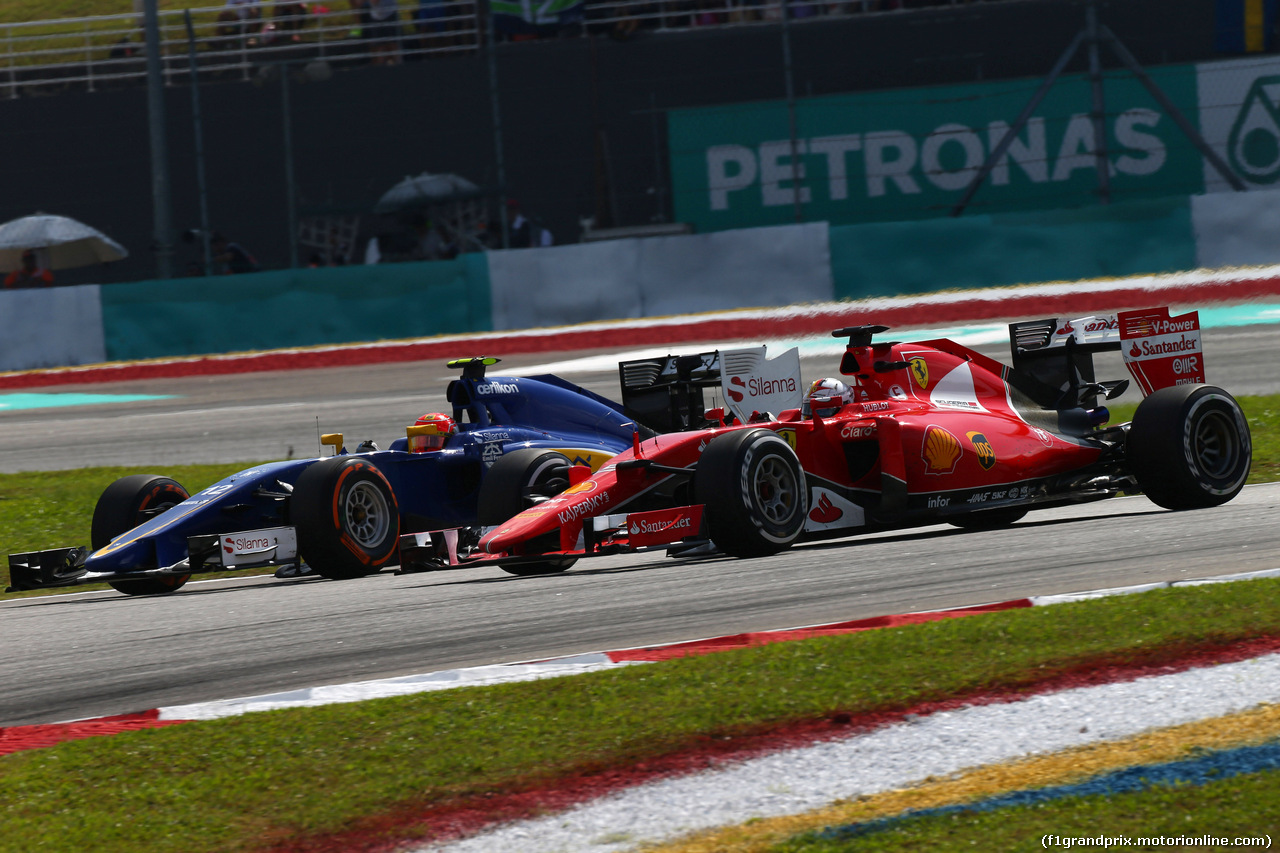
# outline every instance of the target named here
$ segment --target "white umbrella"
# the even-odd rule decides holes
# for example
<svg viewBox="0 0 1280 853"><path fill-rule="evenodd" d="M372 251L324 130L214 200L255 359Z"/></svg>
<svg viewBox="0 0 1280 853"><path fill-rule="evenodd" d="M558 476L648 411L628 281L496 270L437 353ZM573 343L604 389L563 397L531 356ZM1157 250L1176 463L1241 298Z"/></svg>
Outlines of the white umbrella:
<svg viewBox="0 0 1280 853"><path fill-rule="evenodd" d="M381 196L374 208L374 213L381 214L420 210L438 204L474 197L480 194L479 187L469 180L450 173L434 174L425 172L417 176L406 177Z"/></svg>
<svg viewBox="0 0 1280 853"><path fill-rule="evenodd" d="M60 216L37 213L33 215L19 218L0 225L0 271L10 271L20 268L22 255L26 250L36 250L42 262L50 269L66 269L119 260L127 256L128 252L124 247L97 230L76 220Z"/></svg>

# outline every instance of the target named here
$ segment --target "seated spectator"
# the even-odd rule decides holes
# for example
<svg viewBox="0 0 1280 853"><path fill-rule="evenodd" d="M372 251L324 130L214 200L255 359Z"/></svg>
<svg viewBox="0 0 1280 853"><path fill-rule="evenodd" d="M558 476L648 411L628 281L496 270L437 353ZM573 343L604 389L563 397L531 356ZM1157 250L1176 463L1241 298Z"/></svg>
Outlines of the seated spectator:
<svg viewBox="0 0 1280 853"><path fill-rule="evenodd" d="M214 232L211 238L210 245L213 254L214 268L215 274L240 274L260 271L260 267L254 257L238 244L230 241L222 233Z"/></svg>
<svg viewBox="0 0 1280 853"><path fill-rule="evenodd" d="M294 0L276 0L273 14L275 31L279 40L297 42L301 41L301 32L306 25L308 12L305 4Z"/></svg>
<svg viewBox="0 0 1280 853"><path fill-rule="evenodd" d="M51 286L54 281L54 276L49 270L39 266L35 250L25 250L21 256L22 267L9 273L4 280L4 288L23 288Z"/></svg>
<svg viewBox="0 0 1280 853"><path fill-rule="evenodd" d="M241 39L247 38L250 45L256 44L260 29L261 9L258 0L226 0L225 8L218 14L216 30L217 41L214 49L227 50L239 47Z"/></svg>
<svg viewBox="0 0 1280 853"><path fill-rule="evenodd" d="M371 40L371 62L376 65L394 65L400 62L400 26L397 0L366 0L368 20L368 24L365 28L365 37Z"/></svg>

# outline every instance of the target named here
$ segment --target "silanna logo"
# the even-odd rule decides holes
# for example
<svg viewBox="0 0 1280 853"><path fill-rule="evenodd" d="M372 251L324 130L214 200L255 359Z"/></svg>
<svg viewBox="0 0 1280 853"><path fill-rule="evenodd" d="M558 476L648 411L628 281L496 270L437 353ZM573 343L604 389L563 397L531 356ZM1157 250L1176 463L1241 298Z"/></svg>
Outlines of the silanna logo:
<svg viewBox="0 0 1280 853"><path fill-rule="evenodd" d="M967 432L967 437L970 441L976 453L979 463L984 470L989 470L994 466L997 460L995 452L988 439L981 432Z"/></svg>
<svg viewBox="0 0 1280 853"><path fill-rule="evenodd" d="M746 396L755 397L767 396L786 393L793 394L797 391L795 379L790 377L771 379L755 376L750 376L746 382L739 376L731 376L730 381L730 386L727 390L729 396L733 402L741 403ZM744 391L736 390L740 388Z"/></svg>
<svg viewBox="0 0 1280 853"><path fill-rule="evenodd" d="M958 439L948 431L940 427L930 425L923 436L922 458L926 464L925 473L939 475L952 473L962 453L961 445Z"/></svg>

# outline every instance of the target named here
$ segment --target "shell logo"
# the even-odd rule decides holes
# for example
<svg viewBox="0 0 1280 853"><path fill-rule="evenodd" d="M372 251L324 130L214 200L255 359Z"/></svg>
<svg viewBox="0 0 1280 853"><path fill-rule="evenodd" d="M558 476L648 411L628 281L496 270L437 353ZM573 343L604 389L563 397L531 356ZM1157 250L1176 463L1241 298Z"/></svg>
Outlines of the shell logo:
<svg viewBox="0 0 1280 853"><path fill-rule="evenodd" d="M563 491L561 496L567 496L592 492L598 488L598 483L591 480L586 480Z"/></svg>
<svg viewBox="0 0 1280 853"><path fill-rule="evenodd" d="M962 453L961 445L958 439L944 428L930 425L924 434L922 457L926 465L925 474L940 475L952 473Z"/></svg>

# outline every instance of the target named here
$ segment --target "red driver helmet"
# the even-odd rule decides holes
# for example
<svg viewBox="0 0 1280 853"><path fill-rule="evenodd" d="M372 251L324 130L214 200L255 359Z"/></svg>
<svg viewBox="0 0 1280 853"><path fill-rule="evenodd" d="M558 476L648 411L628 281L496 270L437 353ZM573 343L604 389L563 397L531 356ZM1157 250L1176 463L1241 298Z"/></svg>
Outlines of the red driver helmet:
<svg viewBox="0 0 1280 853"><path fill-rule="evenodd" d="M408 438L408 450L412 453L429 452L443 448L450 436L457 434L456 422L445 413L428 413L419 417L412 428Z"/></svg>
<svg viewBox="0 0 1280 853"><path fill-rule="evenodd" d="M809 418L816 414L821 417L827 417L835 413L845 404L852 401L852 391L844 382L833 378L822 378L814 381L809 387L802 404L802 417Z"/></svg>

